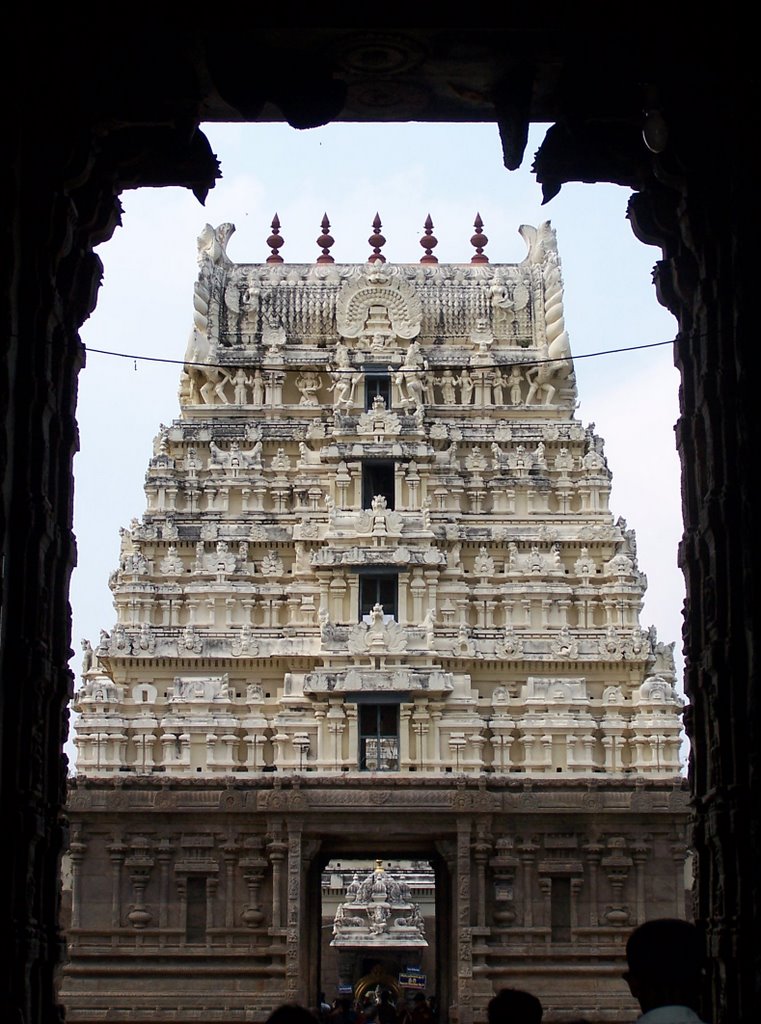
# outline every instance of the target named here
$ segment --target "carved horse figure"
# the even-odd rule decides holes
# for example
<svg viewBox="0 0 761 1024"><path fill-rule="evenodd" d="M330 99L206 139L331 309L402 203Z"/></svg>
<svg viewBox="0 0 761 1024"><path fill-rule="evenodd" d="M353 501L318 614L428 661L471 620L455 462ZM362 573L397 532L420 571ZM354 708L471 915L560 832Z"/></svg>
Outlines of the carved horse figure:
<svg viewBox="0 0 761 1024"><path fill-rule="evenodd" d="M198 247L199 277L194 287L193 303L194 307L194 324L189 338L185 356L186 362L184 369L190 381L191 402L196 394L201 403L213 404L216 397L222 404L230 404L224 386L232 379L222 368L212 365L192 365L210 363L212 358L212 346L208 336L208 315L211 277L216 265L229 262L226 252L227 243L235 228L233 224L225 223L214 229L207 223L197 241Z"/></svg>
<svg viewBox="0 0 761 1024"><path fill-rule="evenodd" d="M563 291L562 278L554 231L547 221L537 228L522 224L520 232L529 249L526 262L540 264L544 285L545 340L538 352L538 363L527 370L525 376L530 386L525 403L530 406L537 395L544 397L543 405L551 405L559 383L568 377L573 368L569 339L564 325Z"/></svg>

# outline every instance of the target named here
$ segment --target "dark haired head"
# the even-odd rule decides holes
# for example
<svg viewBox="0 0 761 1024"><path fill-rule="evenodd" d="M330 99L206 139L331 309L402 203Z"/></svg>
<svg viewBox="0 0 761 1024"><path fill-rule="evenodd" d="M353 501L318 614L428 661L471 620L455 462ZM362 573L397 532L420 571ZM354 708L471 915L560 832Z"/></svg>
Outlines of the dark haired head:
<svg viewBox="0 0 761 1024"><path fill-rule="evenodd" d="M305 1008L295 1004L285 1004L275 1009L266 1021L266 1024L318 1024L317 1018Z"/></svg>
<svg viewBox="0 0 761 1024"><path fill-rule="evenodd" d="M520 990L509 988L504 988L498 992L488 1005L487 1012L489 1024L541 1024L543 1010L539 999L530 993Z"/></svg>
<svg viewBox="0 0 761 1024"><path fill-rule="evenodd" d="M644 1012L664 1005L684 1005L696 1010L699 1001L702 970L705 957L702 939L696 927L685 920L665 918L645 922L632 932L626 946L628 970L624 976L632 993L638 1000Z"/></svg>

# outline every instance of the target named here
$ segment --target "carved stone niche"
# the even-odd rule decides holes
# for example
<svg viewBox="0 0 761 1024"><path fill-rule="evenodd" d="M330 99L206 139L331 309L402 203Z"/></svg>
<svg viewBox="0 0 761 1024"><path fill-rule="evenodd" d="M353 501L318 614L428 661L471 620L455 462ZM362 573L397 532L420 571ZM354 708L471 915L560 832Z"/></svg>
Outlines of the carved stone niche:
<svg viewBox="0 0 761 1024"><path fill-rule="evenodd" d="M247 889L247 903L240 915L245 926L252 929L261 925L266 917L262 908L260 893L265 873L268 868L268 863L262 852L262 839L255 838L244 841L245 854L240 859L239 863Z"/></svg>
<svg viewBox="0 0 761 1024"><path fill-rule="evenodd" d="M603 915L610 925L622 928L630 922L630 909L628 904L625 900L625 887L634 862L628 852L626 839L622 836L612 836L607 840L608 854L602 858L601 864L610 884L612 898Z"/></svg>
<svg viewBox="0 0 761 1024"><path fill-rule="evenodd" d="M135 930L141 930L147 927L153 919L153 915L146 905L145 900L145 893L155 861L152 852L152 843L144 836L135 836L130 843L131 854L125 859L125 866L129 872L129 877L132 888L133 900L127 919Z"/></svg>
<svg viewBox="0 0 761 1024"><path fill-rule="evenodd" d="M174 678L169 703L208 702L224 700L229 700L231 696L228 673L217 676L178 676Z"/></svg>
<svg viewBox="0 0 761 1024"><path fill-rule="evenodd" d="M425 669L418 670L402 667L393 667L374 669L355 666L344 671L318 669L306 675L304 685L304 693L309 694L325 692L345 693L354 692L393 692L400 695L413 691L423 691L432 695L451 692L453 688L452 673Z"/></svg>
<svg viewBox="0 0 761 1024"><path fill-rule="evenodd" d="M515 901L514 883L516 870L520 862L518 858L513 854L514 840L512 836L500 836L495 843L495 854L490 858L489 863L492 871L494 900L492 906L492 916L496 926L500 928L510 927L516 920L517 916Z"/></svg>

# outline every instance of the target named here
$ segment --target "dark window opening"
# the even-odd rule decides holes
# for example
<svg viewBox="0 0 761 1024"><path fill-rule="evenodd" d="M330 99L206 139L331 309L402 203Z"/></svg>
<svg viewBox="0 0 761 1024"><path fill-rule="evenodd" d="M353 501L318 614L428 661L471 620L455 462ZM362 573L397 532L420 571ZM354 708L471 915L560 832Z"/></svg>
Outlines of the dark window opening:
<svg viewBox="0 0 761 1024"><path fill-rule="evenodd" d="M386 500L387 508L393 510L395 506L395 467L393 462L387 461L368 461L363 463L362 472L362 509L370 509L372 505L372 499L377 496L383 496Z"/></svg>
<svg viewBox="0 0 761 1024"><path fill-rule="evenodd" d="M360 575L359 600L359 620L369 621L370 614L376 605L380 605L383 609L384 621L397 618L398 586L398 578L396 574L382 574L372 575Z"/></svg>
<svg viewBox="0 0 761 1024"><path fill-rule="evenodd" d="M361 770L374 771L394 771L399 769L399 706L395 704L360 704L358 708L359 714L359 766Z"/></svg>
<svg viewBox="0 0 761 1024"><path fill-rule="evenodd" d="M391 380L389 374L385 373L365 373L365 411L372 410L375 398L382 398L386 409L391 409Z"/></svg>
<svg viewBox="0 0 761 1024"><path fill-rule="evenodd" d="M552 877L551 882L550 907L551 917L550 925L551 929L551 941L566 943L571 942L571 880L566 877Z"/></svg>
<svg viewBox="0 0 761 1024"><path fill-rule="evenodd" d="M190 877L186 879L186 942L205 942L207 935L207 904L206 877Z"/></svg>

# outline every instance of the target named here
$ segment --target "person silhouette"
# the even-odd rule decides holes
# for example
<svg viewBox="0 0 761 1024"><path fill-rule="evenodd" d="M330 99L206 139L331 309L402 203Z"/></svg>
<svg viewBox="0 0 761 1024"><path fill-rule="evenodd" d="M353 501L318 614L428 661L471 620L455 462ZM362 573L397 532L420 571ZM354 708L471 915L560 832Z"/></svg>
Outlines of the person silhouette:
<svg viewBox="0 0 761 1024"><path fill-rule="evenodd" d="M666 918L647 921L634 930L627 941L626 954L628 969L623 976L634 998L639 1002L642 1012L636 1024L703 1024L698 1014L705 957L701 936L695 926L684 920Z"/></svg>
<svg viewBox="0 0 761 1024"><path fill-rule="evenodd" d="M489 1003L487 1009L488 1024L541 1024L543 1009L540 1000L531 993L521 990L510 988L502 988Z"/></svg>

